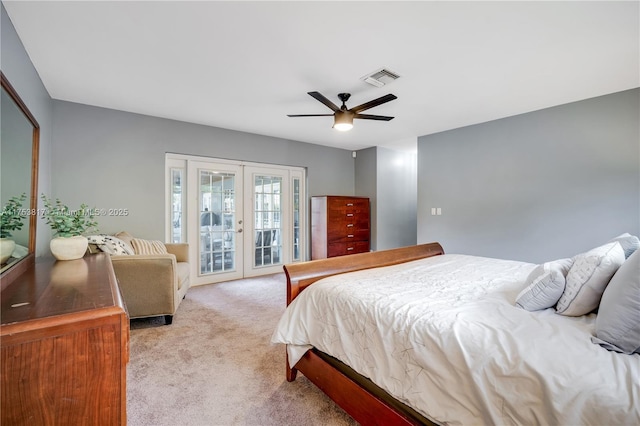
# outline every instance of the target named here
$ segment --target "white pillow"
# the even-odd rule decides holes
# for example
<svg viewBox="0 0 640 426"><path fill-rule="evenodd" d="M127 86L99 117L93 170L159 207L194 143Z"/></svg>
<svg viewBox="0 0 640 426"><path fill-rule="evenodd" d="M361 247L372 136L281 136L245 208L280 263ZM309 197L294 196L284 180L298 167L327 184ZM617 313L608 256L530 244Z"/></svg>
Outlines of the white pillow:
<svg viewBox="0 0 640 426"><path fill-rule="evenodd" d="M573 257L574 262L567 275L565 289L556 306L557 313L569 316L578 316L588 314L596 308L609 281L625 260L624 252L619 242L612 242Z"/></svg>
<svg viewBox="0 0 640 426"><path fill-rule="evenodd" d="M609 350L627 354L640 353L640 251L635 251L618 270L613 277L605 290L600 303L596 323L596 336L592 338L592 342L599 344Z"/></svg>
<svg viewBox="0 0 640 426"><path fill-rule="evenodd" d="M633 253L640 248L640 239L636 236L634 236L628 233L624 233L608 242L615 242L615 241L619 242L625 254L625 258L629 258Z"/></svg>
<svg viewBox="0 0 640 426"><path fill-rule="evenodd" d="M133 255L134 253L132 249L123 241L116 237L108 235L94 235L87 237L89 243L94 244L102 251L114 255Z"/></svg>
<svg viewBox="0 0 640 426"><path fill-rule="evenodd" d="M558 302L565 288L566 276L573 262L572 259L567 258L545 263L537 266L529 275L525 282L525 287L516 298L516 306L529 311L533 311L545 309L552 307Z"/></svg>

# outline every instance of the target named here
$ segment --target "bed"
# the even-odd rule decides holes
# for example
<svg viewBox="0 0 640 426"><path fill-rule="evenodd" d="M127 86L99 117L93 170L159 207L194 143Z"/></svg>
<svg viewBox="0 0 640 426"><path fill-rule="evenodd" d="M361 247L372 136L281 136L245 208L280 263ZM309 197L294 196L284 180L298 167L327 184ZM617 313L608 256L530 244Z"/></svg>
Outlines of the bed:
<svg viewBox="0 0 640 426"><path fill-rule="evenodd" d="M287 265L287 307L272 337L272 342L287 344L286 380L294 381L298 370L321 389L357 421L365 424L640 424L640 356L611 352L591 342L596 314L573 317L559 315L552 309L530 312L515 306L514 302L526 279L536 266L530 263L444 253L438 242L415 246Z"/></svg>

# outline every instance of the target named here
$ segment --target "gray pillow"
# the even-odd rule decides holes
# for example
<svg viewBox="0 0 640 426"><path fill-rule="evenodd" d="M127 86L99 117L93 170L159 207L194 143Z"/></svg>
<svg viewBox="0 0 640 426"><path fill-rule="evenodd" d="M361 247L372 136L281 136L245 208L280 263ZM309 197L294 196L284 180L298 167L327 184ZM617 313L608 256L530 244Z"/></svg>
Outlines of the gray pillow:
<svg viewBox="0 0 640 426"><path fill-rule="evenodd" d="M624 233L608 242L619 242L625 254L625 258L629 258L631 254L640 248L640 239L636 236L634 236L628 233Z"/></svg>
<svg viewBox="0 0 640 426"><path fill-rule="evenodd" d="M627 354L640 353L640 250L637 250L629 257L612 278L603 295L596 320L596 336L592 338L592 342L599 344L609 350Z"/></svg>
<svg viewBox="0 0 640 426"><path fill-rule="evenodd" d="M537 266L529 275L525 282L525 287L516 298L516 306L529 311L533 311L545 309L552 307L558 302L565 288L566 276L573 262L572 259L567 258L545 263Z"/></svg>
<svg viewBox="0 0 640 426"><path fill-rule="evenodd" d="M569 316L579 316L587 314L597 308L603 293L608 283L617 270L625 262L624 252L619 242L612 242L573 257L574 262L567 275L565 289L556 306L557 313Z"/></svg>

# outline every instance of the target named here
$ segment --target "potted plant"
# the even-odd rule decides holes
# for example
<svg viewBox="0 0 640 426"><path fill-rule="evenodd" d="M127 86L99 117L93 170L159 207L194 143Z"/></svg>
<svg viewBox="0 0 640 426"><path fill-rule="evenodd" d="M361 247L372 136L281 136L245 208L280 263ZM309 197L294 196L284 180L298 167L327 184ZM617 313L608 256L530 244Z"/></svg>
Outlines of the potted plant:
<svg viewBox="0 0 640 426"><path fill-rule="evenodd" d="M50 248L54 257L59 260L71 260L78 259L84 256L88 245L88 240L83 234L96 230L97 223L94 219L95 215L95 210L89 208L84 202L77 210L72 210L58 199L53 201L42 194L42 199L45 207L43 215L47 224L53 229L55 238L50 241Z"/></svg>
<svg viewBox="0 0 640 426"><path fill-rule="evenodd" d="M4 264L11 256L15 248L15 241L11 239L13 231L20 230L23 225L24 213L22 209L22 205L26 199L26 192L18 196L11 197L7 202L0 213L0 264Z"/></svg>

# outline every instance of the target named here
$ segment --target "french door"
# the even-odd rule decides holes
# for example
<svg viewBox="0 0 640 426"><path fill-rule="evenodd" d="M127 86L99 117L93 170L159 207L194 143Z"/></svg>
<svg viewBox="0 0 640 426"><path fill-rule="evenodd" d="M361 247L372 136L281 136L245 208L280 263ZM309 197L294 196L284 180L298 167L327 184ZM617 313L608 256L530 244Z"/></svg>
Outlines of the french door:
<svg viewBox="0 0 640 426"><path fill-rule="evenodd" d="M237 279L243 277L242 254L244 250L242 234L244 230L243 203L242 167L234 164L189 161L187 169L187 194L193 193L187 200L187 215L187 234L190 245L190 261L192 265L191 275L193 284Z"/></svg>
<svg viewBox="0 0 640 426"><path fill-rule="evenodd" d="M303 240L304 202L304 169L298 168L189 157L167 158L167 173L169 177L168 234L172 241L189 241L192 283L196 285L280 272L283 264L304 260ZM181 171L186 178L176 179Z"/></svg>

